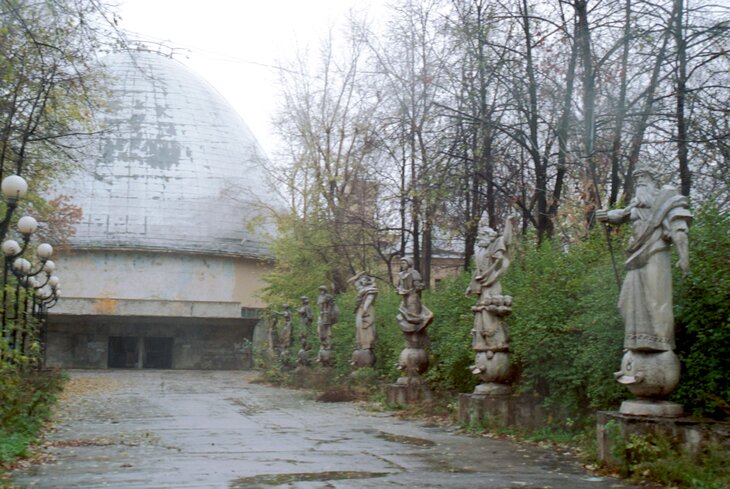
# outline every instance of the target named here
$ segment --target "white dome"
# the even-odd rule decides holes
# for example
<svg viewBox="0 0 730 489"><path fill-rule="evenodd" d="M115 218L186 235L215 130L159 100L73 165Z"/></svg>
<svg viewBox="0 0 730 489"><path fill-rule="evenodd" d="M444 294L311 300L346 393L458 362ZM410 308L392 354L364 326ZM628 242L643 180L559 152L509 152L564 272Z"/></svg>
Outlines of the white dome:
<svg viewBox="0 0 730 489"><path fill-rule="evenodd" d="M260 256L269 254L258 238L245 230L246 219L256 215L254 202L267 196L262 168L267 161L254 137L241 118L213 87L176 60L156 53L140 51L114 54L104 59L103 64L109 74L110 103L108 112L100 116L105 132L97 143L83 151L86 155L81 170L61 184L56 193L68 195L83 211L83 219L70 243L77 248L170 250L248 256Z"/></svg>

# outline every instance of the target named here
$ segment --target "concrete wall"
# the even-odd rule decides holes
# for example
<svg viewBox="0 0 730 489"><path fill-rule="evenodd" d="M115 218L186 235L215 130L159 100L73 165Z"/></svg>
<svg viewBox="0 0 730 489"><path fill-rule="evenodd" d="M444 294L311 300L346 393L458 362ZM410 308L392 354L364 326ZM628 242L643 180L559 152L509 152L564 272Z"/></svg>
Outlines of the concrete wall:
<svg viewBox="0 0 730 489"><path fill-rule="evenodd" d="M251 368L250 349L244 349L244 340L252 341L254 327L258 320L251 317L252 311L264 305L257 295L263 285L262 276L270 270L271 263L246 258L185 253L113 250L76 250L55 257L62 283L62 297L50 312L48 322L46 365L50 367L91 368L105 368L109 366L109 337L137 338L142 362L144 338L172 338L172 368L191 369L228 369ZM242 317L242 308L248 309L246 318Z"/></svg>
<svg viewBox="0 0 730 489"><path fill-rule="evenodd" d="M241 307L263 307L256 294L263 286L262 276L271 269L270 263L236 257L142 251L75 250L55 258L62 281L63 298L58 302L59 310L63 310L65 298L73 299L170 301L215 302L237 303ZM234 315L240 316L240 308Z"/></svg>
<svg viewBox="0 0 730 489"><path fill-rule="evenodd" d="M61 316L50 314L48 322L48 336L46 356L46 366L72 368L107 368L109 357L109 336L116 336L142 338L147 337L172 337L172 369L239 369L250 368L252 364L250 348L246 346L253 338L253 331L257 320L247 319L213 319L162 317Z"/></svg>
<svg viewBox="0 0 730 489"><path fill-rule="evenodd" d="M650 442L654 442L659 437L671 443L672 447L680 452L694 456L702 454L703 450L712 446L720 446L730 451L730 423L707 419L686 416L678 417L660 417L628 415L613 411L602 411L597 413L597 439L598 459L606 465L618 467L624 465L629 461L625 458L631 453L627 448L631 435L636 435Z"/></svg>

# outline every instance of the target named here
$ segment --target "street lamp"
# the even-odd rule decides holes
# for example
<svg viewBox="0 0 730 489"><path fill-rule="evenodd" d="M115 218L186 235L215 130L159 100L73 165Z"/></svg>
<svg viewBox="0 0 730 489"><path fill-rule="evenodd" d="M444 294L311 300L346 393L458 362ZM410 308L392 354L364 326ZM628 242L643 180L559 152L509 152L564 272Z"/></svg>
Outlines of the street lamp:
<svg viewBox="0 0 730 489"><path fill-rule="evenodd" d="M12 257L17 255L21 253L21 248L17 241L13 240L7 240L2 243L2 250L3 254L7 257Z"/></svg>
<svg viewBox="0 0 730 489"><path fill-rule="evenodd" d="M38 226L36 219L30 216L23 216L18 220L17 227L20 232L24 237L28 237L37 230Z"/></svg>
<svg viewBox="0 0 730 489"><path fill-rule="evenodd" d="M27 182L21 177L17 175L10 175L2 180L0 183L0 190L6 202L6 214L4 218L0 223L0 239L4 238L7 232L10 221L19 199L26 195L28 188Z"/></svg>
<svg viewBox="0 0 730 489"><path fill-rule="evenodd" d="M43 260L47 261L51 257L53 253L53 247L47 243L43 243L38 246L36 250L36 254ZM54 268L55 270L55 263Z"/></svg>
<svg viewBox="0 0 730 489"><path fill-rule="evenodd" d="M2 180L0 184L0 189L5 199L9 202L15 202L26 195L28 188L27 182L21 177L17 175L10 175Z"/></svg>
<svg viewBox="0 0 730 489"><path fill-rule="evenodd" d="M39 366L43 363L45 335L45 319L49 308L53 307L60 296L60 280L53 273L56 267L54 262L50 260L54 248L48 243L41 243L35 250L40 264L35 270L31 261L23 257L32 237L39 225L36 219L30 216L22 216L17 223L17 228L22 238L22 244L14 239L5 240L13 214L18 205L18 201L28 193L28 183L18 175L10 175L0 181L0 190L5 206L5 215L0 223L0 249L4 257L0 316L0 337L9 341L4 345L10 347L10 353L15 350L24 353L28 335L40 333L40 340L42 352L38 358ZM14 318L9 323L8 310L8 293L13 292L8 286L9 270L16 277ZM36 318L39 329L33 331L32 322L30 328L28 322L30 297L32 300L32 316ZM25 291L22 310L20 309L21 285ZM45 280L41 282L34 277L45 272ZM10 356L11 362L16 357Z"/></svg>
<svg viewBox="0 0 730 489"><path fill-rule="evenodd" d="M54 262L50 260L54 249L49 243L42 243L36 247L36 255L40 262L36 269L31 261L22 256L26 250L33 234L38 228L38 221L30 216L23 216L18 220L17 228L22 237L22 245L12 239L4 241L0 247L5 257L4 261L3 284L7 284L9 270L16 278L15 288L14 317L8 317L8 287L3 287L2 298L1 327L2 335L8 339L7 345L11 351L25 352L28 335L40 332L42 337L45 333L42 329L46 312L57 302L60 280L53 273L56 267ZM15 185L6 185L7 179L3 181L3 195L14 198L8 201L8 206L24 194L28 188L18 184L19 180L10 181ZM38 320L41 331L32 331L27 320L32 310L32 316ZM45 279L42 283L34 277L45 272ZM32 308L29 307L29 297L32 297ZM20 303L22 294L24 296L22 309ZM21 285L26 293L21 294Z"/></svg>

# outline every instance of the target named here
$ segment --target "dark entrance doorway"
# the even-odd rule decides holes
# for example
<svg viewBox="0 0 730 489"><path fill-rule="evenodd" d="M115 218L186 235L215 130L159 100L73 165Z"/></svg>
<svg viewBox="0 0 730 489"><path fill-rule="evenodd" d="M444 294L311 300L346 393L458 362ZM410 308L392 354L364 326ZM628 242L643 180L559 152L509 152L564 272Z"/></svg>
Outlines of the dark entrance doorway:
<svg viewBox="0 0 730 489"><path fill-rule="evenodd" d="M138 347L138 341L137 337L109 337L109 345L108 368L136 368L139 356Z"/></svg>
<svg viewBox="0 0 730 489"><path fill-rule="evenodd" d="M173 338L167 337L144 337L144 351L143 368L164 369L172 368L172 354Z"/></svg>

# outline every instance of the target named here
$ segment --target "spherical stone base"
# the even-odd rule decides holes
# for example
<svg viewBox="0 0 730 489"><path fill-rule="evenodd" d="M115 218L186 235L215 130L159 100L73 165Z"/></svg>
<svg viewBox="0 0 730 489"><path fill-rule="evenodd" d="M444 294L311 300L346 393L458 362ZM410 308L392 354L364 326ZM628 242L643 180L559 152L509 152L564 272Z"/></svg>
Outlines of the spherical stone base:
<svg viewBox="0 0 730 489"><path fill-rule="evenodd" d="M476 386L473 392L474 395L506 396L512 394L512 389L511 385L507 384L502 384L491 382L487 383L483 383Z"/></svg>
<svg viewBox="0 0 730 489"><path fill-rule="evenodd" d="M309 351L301 348L297 354L297 365L300 366L308 366L310 362L309 357Z"/></svg>
<svg viewBox="0 0 730 489"><path fill-rule="evenodd" d="M398 365L400 369L410 375L417 374L421 374L427 371L429 364L428 354L424 349L416 348L405 348L401 353L399 357Z"/></svg>
<svg viewBox="0 0 730 489"><path fill-rule="evenodd" d="M496 352L490 351L477 351L473 373L478 376L482 383L505 383L510 381L513 376L513 369L510 360L510 353L506 351L500 351Z"/></svg>
<svg viewBox="0 0 730 489"><path fill-rule="evenodd" d="M683 406L679 404L667 401L639 400L628 400L622 402L619 412L622 414L641 416L666 417L677 417L683 415Z"/></svg>
<svg viewBox="0 0 730 489"><path fill-rule="evenodd" d="M627 350L622 360L621 370L616 374L618 382L623 384L636 396L642 398L655 398L659 399L667 396L678 386L680 375L680 363L676 354L672 350L659 352L647 351L637 351Z"/></svg>
<svg viewBox="0 0 730 489"><path fill-rule="evenodd" d="M332 350L324 349L320 349L318 354L317 363L325 367L329 367L334 365L334 355Z"/></svg>
<svg viewBox="0 0 730 489"><path fill-rule="evenodd" d="M357 349L353 351L352 357L351 364L354 368L358 368L373 367L375 364L375 356L372 350L366 349Z"/></svg>

